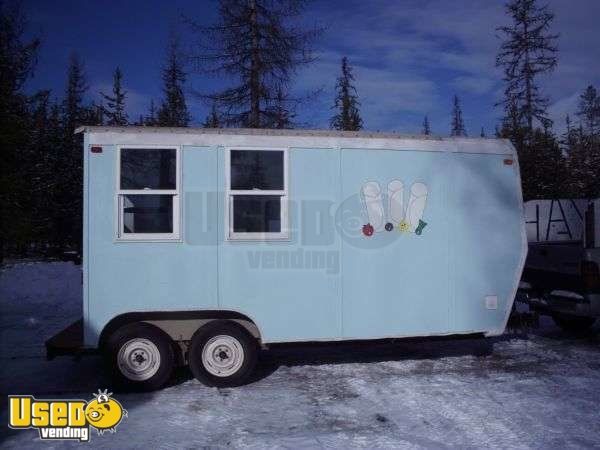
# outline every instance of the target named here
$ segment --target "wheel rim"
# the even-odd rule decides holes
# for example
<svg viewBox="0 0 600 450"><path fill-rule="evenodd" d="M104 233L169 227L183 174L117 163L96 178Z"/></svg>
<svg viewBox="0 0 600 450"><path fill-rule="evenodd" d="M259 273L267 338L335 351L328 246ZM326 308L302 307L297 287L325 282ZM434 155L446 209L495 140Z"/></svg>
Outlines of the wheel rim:
<svg viewBox="0 0 600 450"><path fill-rule="evenodd" d="M149 379L156 374L160 366L161 359L159 349L154 343L147 339L140 338L136 338L126 342L120 349L117 358L117 364L122 374L127 378L134 381L144 381Z"/></svg>
<svg viewBox="0 0 600 450"><path fill-rule="evenodd" d="M233 337L225 335L215 336L208 340L204 346L202 353L202 363L206 370L212 375L219 377L227 377L236 373L241 367L244 361L244 351L240 342Z"/></svg>

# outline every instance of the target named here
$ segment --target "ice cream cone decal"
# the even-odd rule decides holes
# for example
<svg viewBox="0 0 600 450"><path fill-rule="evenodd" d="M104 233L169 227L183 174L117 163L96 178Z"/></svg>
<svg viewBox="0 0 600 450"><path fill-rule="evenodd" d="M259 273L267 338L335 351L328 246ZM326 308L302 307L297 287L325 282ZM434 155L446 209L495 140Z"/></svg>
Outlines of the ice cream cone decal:
<svg viewBox="0 0 600 450"><path fill-rule="evenodd" d="M380 185L376 182L366 182L362 188L362 197L368 222L367 224L363 226L363 233L367 236L371 236L374 232L378 232L384 229L385 219L382 194Z"/></svg>
<svg viewBox="0 0 600 450"><path fill-rule="evenodd" d="M387 189L388 205L388 217L389 221L385 227L387 231L392 231L394 227L399 225L399 224L404 218L404 204L403 202L404 186L401 180L392 180L388 185Z"/></svg>
<svg viewBox="0 0 600 450"><path fill-rule="evenodd" d="M418 228L420 236L425 225L420 225L427 201L428 189L424 183L416 182L411 186L409 199L405 219L408 223L410 231L416 232Z"/></svg>
<svg viewBox="0 0 600 450"><path fill-rule="evenodd" d="M361 191L361 198L367 223L362 226L362 233L368 237L383 230L390 231L396 228L403 233L413 233L420 236L428 223L422 220L427 201L428 186L421 182L413 183L408 194L408 199L405 203L404 190L404 184L401 180L395 179L388 183L386 196L387 204L387 218L384 210L382 190L378 182L370 181L363 184Z"/></svg>

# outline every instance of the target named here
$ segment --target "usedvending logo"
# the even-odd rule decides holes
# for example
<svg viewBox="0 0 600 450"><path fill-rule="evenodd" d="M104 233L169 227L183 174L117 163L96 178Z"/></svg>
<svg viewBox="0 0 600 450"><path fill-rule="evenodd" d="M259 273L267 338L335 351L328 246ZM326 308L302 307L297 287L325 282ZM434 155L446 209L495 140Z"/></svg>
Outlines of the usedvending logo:
<svg viewBox="0 0 600 450"><path fill-rule="evenodd" d="M37 429L41 440L76 440L87 443L90 439L90 428L96 429L98 435L102 435L105 431L116 432L116 428L128 413L117 400L111 397L112 393L98 390L98 394L92 394L95 398L89 401L77 399L61 400L36 399L32 396L14 395L9 395L9 427L13 429Z"/></svg>

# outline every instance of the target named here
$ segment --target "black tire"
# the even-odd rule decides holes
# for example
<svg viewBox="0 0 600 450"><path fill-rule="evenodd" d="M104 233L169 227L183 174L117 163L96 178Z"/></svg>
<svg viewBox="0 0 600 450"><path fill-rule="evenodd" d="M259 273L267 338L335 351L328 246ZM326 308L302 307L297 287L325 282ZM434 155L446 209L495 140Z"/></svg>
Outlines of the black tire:
<svg viewBox="0 0 600 450"><path fill-rule="evenodd" d="M139 322L126 325L118 329L107 339L106 354L115 383L120 387L147 391L159 389L165 385L171 377L174 369L175 359L174 343L168 335L160 329L147 323ZM129 373L123 368L128 365L124 361L128 358L120 357L120 353L123 349L123 356L128 353L133 356L130 360L140 357L140 365L149 360L143 358L146 353L143 347L136 352L135 344L142 345L151 352L157 350L161 359L149 369L151 376L147 378L137 376L134 372ZM148 345L148 340L154 347Z"/></svg>
<svg viewBox="0 0 600 450"><path fill-rule="evenodd" d="M212 321L198 329L192 338L188 358L190 368L195 378L205 385L215 387L230 387L242 385L248 380L256 365L258 350L257 341L241 326L233 322L223 321ZM217 367L207 368L203 361L203 353L207 344L215 345L213 341L223 336L234 339L240 345L235 349L229 348L228 356L223 356L223 362L232 357L235 361L235 355L231 355L231 351L236 352L242 351L243 361L234 373L223 372L223 375L215 375L215 371L220 369Z"/></svg>
<svg viewBox="0 0 600 450"><path fill-rule="evenodd" d="M562 314L556 314L552 316L554 321L563 331L576 334L579 333L583 333L589 330L593 326L595 322L595 318L589 317L574 316Z"/></svg>

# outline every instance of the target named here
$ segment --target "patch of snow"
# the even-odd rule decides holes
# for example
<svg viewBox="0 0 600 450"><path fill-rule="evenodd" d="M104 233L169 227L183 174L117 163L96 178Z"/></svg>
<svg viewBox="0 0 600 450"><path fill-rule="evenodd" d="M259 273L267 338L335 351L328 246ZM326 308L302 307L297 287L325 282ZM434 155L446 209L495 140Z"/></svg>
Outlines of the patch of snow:
<svg viewBox="0 0 600 450"><path fill-rule="evenodd" d="M551 296L555 296L574 299L577 300L584 300L584 297L581 295L571 291L561 290L552 290L550 294Z"/></svg>
<svg viewBox="0 0 600 450"><path fill-rule="evenodd" d="M519 289L526 289L524 290L531 289L532 287L532 285L528 282L524 281L520 281L519 284Z"/></svg>
<svg viewBox="0 0 600 450"><path fill-rule="evenodd" d="M414 340L390 342L282 345L262 354L255 382L242 387L227 389L206 388L192 378L187 370L180 370L172 386L153 393L114 393L129 413L114 434L92 435L92 445L97 448L185 448L206 447L291 448L446 448L564 448L600 446L600 339L597 332L578 339L568 337L544 317L540 329L528 335L506 335L488 340ZM70 263L15 264L0 273L1 384L3 393L0 420L6 425L6 394L31 394L41 398L89 398L98 388L112 390L98 357L87 357L77 361L66 357L47 362L43 356L43 341L81 315L80 268ZM35 430L10 430L0 435L1 448L49 448L49 443L39 441ZM55 442L53 448L67 447L79 444ZM489 343L494 343L494 352L487 352Z"/></svg>
<svg viewBox="0 0 600 450"><path fill-rule="evenodd" d="M46 339L76 320L82 315L82 299L81 266L76 266L69 262L52 262L48 263L32 262L24 262L3 267L0 273L0 337L2 344L0 351L0 358L41 356L46 351L42 344Z"/></svg>

